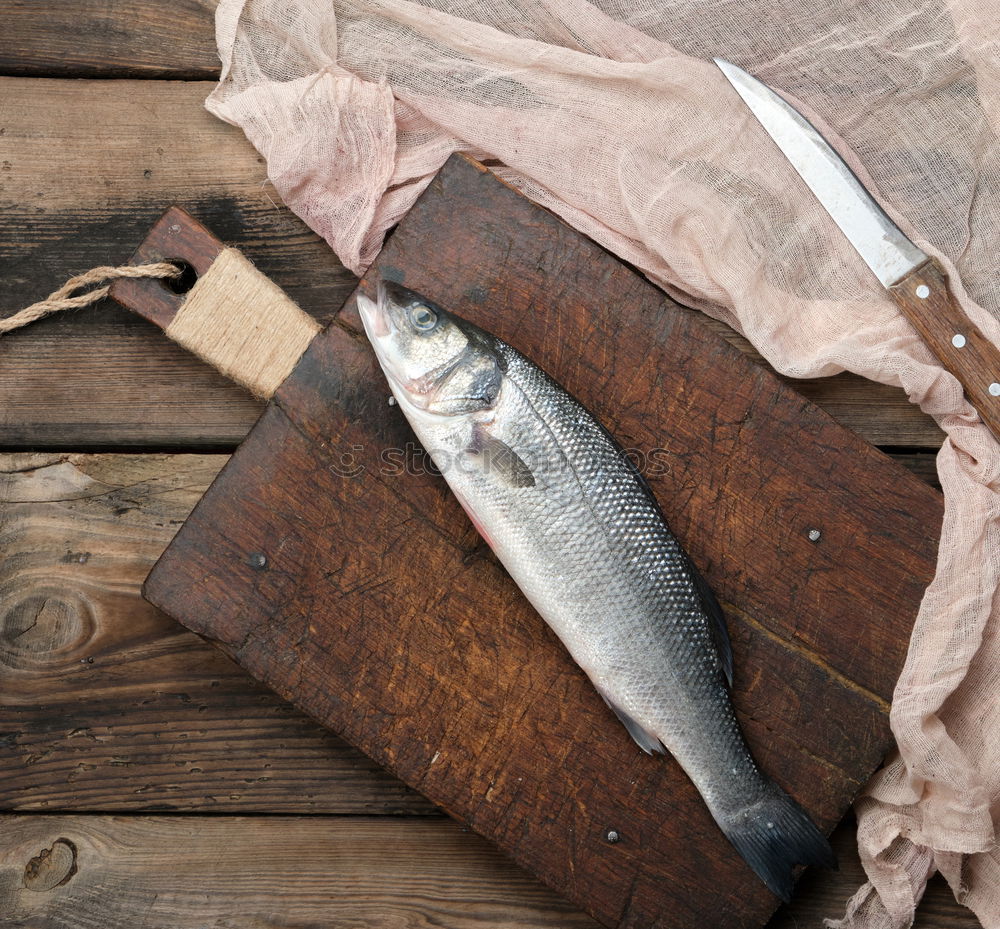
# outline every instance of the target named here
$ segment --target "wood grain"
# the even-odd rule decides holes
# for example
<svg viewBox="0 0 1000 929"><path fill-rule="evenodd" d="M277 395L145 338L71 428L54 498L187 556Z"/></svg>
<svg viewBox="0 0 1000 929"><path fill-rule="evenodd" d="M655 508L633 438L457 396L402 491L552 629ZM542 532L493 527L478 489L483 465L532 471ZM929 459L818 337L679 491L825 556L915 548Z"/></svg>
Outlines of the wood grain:
<svg viewBox="0 0 1000 929"><path fill-rule="evenodd" d="M394 820L354 817L312 817L306 818L43 816L0 816L0 917L37 929L78 929L169 926L173 929L303 929L424 929L428 926L466 927L592 929L597 924L536 882L481 839L446 820ZM864 881L849 823L831 837L841 863L841 872L807 875L800 897L777 913L768 929L798 929L822 926L822 919L840 916L850 893ZM914 929L979 929L976 917L956 903L944 880L933 879L918 909Z"/></svg>
<svg viewBox="0 0 1000 929"><path fill-rule="evenodd" d="M0 569L0 703L4 708L0 737L0 809L88 811L194 810L287 813L430 813L432 806L357 751L255 682L233 662L144 601L138 592L151 566L225 462L227 455L0 455L0 505L4 526L0 535L6 556ZM89 638L72 647L53 649L59 630L83 608L93 625Z"/></svg>
<svg viewBox="0 0 1000 929"><path fill-rule="evenodd" d="M479 839L446 820L428 822L357 818L235 818L1 817L0 916L35 929L83 929L134 926L180 929L293 929L381 927L400 929L446 926L452 929L521 929L533 927L593 929L594 922L558 898ZM25 871L32 859L62 843L72 847L77 871L45 891L25 886Z"/></svg>
<svg viewBox="0 0 1000 929"><path fill-rule="evenodd" d="M0 716L17 726L0 725L0 804L7 808L103 810L171 809L291 812L430 812L429 804L248 678L236 666L139 600L135 591L156 546L125 550L148 507L162 512L141 530L161 547L223 459L217 456L57 456L35 468L3 464L0 529L5 544L14 540L5 521L13 510L22 543L14 543L0 588L0 644L8 657L11 634L44 665L10 675L7 657L0 658ZM166 204L180 201L251 258L316 316L330 319L354 285L320 241L270 198L262 164L237 131L210 118L200 107L212 84L0 80L0 262L6 314L43 297L74 272L125 259ZM414 901L406 867L382 867L401 844L438 863L449 857L432 841L407 845L408 829L366 858L373 894L349 910L337 900L355 900L350 868L341 883L325 840L329 819L301 819L294 868L280 883L250 841L260 835L261 819L178 818L148 831L137 817L129 847L154 866L102 859L96 893L75 898L73 913L55 910L53 897L74 884L45 890L52 873L38 872L30 916L11 918L8 892L44 848L61 862L70 821L85 827L94 817L28 817L40 842L10 869L9 818L0 829L0 923L37 926L204 926L203 907L216 907L216 927L303 929L303 925L372 926L428 925L447 911L448 924L481 925L516 901L514 925L589 925L558 902L555 917L521 906L525 875L513 867L513 890L498 876L511 867L495 855L469 880L462 861L484 843L463 835L460 893L453 893L449 863L425 884L435 896ZM142 324L109 307L46 322L0 344L0 444L37 447L234 446L260 412L248 397ZM109 3L105 0L0 0L0 73L62 76L215 78L218 65L212 34L212 1ZM941 433L899 393L845 375L831 381L795 382L795 387L873 443L933 449ZM773 927L819 926L821 916L837 916L861 877L848 828L834 834L842 871L807 875L794 905L777 913ZM917 929L970 929L978 924L936 879L918 909ZM82 598L94 607L101 651L79 656L71 649L51 650ZM229 824L215 858L200 857L205 877L197 903L188 895L190 846L205 826ZM47 578L55 579L39 610L10 610ZM933 457L911 451L898 458L932 478ZM220 862L232 865L232 881L210 880ZM708 322L745 351L752 351L735 332ZM90 500L62 501L86 485ZM476 921L491 894L501 901ZM441 887L449 896L446 908L435 900Z"/></svg>
<svg viewBox="0 0 1000 929"><path fill-rule="evenodd" d="M251 679L229 659L145 602L138 592L150 568L226 459L223 455L42 455L0 455L0 668L0 808L11 810L184 810L294 812L365 812L427 814L432 805Z"/></svg>
<svg viewBox="0 0 1000 929"><path fill-rule="evenodd" d="M278 202L267 182L264 162L239 131L207 114L202 103L213 85L205 82L25 80L0 77L0 207L6 220L0 242L0 276L4 281L4 316L45 296L71 276L95 265L123 263L166 207L178 202L227 243L240 248L305 310L326 323L341 306L356 283L324 243ZM110 305L43 321L0 341L0 446L75 448L181 446L233 447L247 432L261 410L245 391L224 379L150 327ZM908 402L902 392L848 376L795 383L795 387L873 444L936 449L942 440L936 424ZM753 357L757 357L746 341L716 322L712 327Z"/></svg>
<svg viewBox="0 0 1000 929"><path fill-rule="evenodd" d="M760 925L775 904L715 828L694 789L674 763L640 756L577 667L486 551L441 480L414 467L393 470L385 453L413 441L398 411L386 405L384 384L350 303L339 321L318 337L153 571L145 593L191 628L217 641L255 675L480 832L607 925L704 925L706 900L733 925ZM737 664L735 703L759 760L828 827L838 820L889 744L886 709L924 584L932 572L941 511L940 498L713 336L699 321L569 228L465 160L452 159L382 251L379 268L406 269L406 282L525 349L586 403L629 448L662 453L663 467L646 471L674 529L727 605ZM559 292L548 295L552 260L562 267ZM610 827L625 838L611 847L604 838ZM809 528L821 529L821 543L809 542Z"/></svg>
<svg viewBox="0 0 1000 929"><path fill-rule="evenodd" d="M126 5L106 0L0 0L0 20L4 25L4 40L0 45L0 74L45 77L65 77L211 79L219 74L219 62L214 39L214 0L177 0L167 5L150 0L132 0Z"/></svg>
<svg viewBox="0 0 1000 929"><path fill-rule="evenodd" d="M209 269L226 246L205 227L179 207L171 206L158 220L130 258L130 265L170 261L185 271L173 286L164 286L155 280L136 278L121 278L112 283L108 297L160 328L166 329L177 315L184 301L184 296Z"/></svg>

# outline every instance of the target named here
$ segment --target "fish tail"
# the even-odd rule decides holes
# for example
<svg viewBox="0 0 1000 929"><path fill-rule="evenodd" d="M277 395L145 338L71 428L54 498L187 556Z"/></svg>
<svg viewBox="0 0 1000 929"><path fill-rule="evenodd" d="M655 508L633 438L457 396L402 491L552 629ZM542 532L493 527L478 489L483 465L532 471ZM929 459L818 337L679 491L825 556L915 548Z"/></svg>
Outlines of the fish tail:
<svg viewBox="0 0 1000 929"><path fill-rule="evenodd" d="M767 781L764 796L748 806L718 819L719 824L732 844L770 890L787 903L790 899L794 883L793 868L796 864L813 865L837 869L836 857L829 843L801 806L772 781Z"/></svg>

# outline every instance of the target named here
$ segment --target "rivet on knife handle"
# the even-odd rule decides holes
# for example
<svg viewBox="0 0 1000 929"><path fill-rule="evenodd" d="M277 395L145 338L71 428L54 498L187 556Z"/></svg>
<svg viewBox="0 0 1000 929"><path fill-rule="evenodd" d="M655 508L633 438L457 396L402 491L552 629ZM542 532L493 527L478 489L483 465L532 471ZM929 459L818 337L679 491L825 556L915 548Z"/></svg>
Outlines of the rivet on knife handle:
<svg viewBox="0 0 1000 929"><path fill-rule="evenodd" d="M775 92L733 64L716 58L716 64L866 263L944 367L960 381L967 396L996 438L1000 439L1000 351L967 316L956 301L941 266L909 240L878 205L851 170L811 123Z"/></svg>
<svg viewBox="0 0 1000 929"><path fill-rule="evenodd" d="M1000 351L961 310L949 287L943 270L935 260L930 260L889 287L889 293L942 364L960 380L967 396L996 437L1000 437Z"/></svg>

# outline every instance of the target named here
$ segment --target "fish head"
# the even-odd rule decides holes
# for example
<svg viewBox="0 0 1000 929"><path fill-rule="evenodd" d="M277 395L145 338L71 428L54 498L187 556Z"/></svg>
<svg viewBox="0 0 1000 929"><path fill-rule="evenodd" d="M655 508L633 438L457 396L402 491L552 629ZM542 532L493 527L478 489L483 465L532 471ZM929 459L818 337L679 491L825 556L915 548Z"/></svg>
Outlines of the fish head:
<svg viewBox="0 0 1000 929"><path fill-rule="evenodd" d="M454 416L490 410L497 400L503 376L502 362L491 337L423 296L395 282L380 281L374 301L364 295L358 295L358 307L369 340L400 404L433 415Z"/></svg>

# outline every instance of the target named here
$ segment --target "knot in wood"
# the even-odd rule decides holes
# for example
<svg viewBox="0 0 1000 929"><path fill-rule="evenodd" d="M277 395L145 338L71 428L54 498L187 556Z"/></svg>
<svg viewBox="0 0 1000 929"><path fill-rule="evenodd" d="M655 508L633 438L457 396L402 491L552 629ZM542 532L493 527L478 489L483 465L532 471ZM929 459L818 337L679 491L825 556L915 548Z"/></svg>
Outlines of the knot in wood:
<svg viewBox="0 0 1000 929"><path fill-rule="evenodd" d="M46 587L28 592L0 612L0 664L12 668L23 669L64 663L86 647L93 636L95 627L93 612L89 602L81 595Z"/></svg>
<svg viewBox="0 0 1000 929"><path fill-rule="evenodd" d="M58 838L50 848L44 849L29 861L25 868L23 880L23 885L26 889L36 892L44 892L67 883L77 871L77 849L73 842L65 838Z"/></svg>

